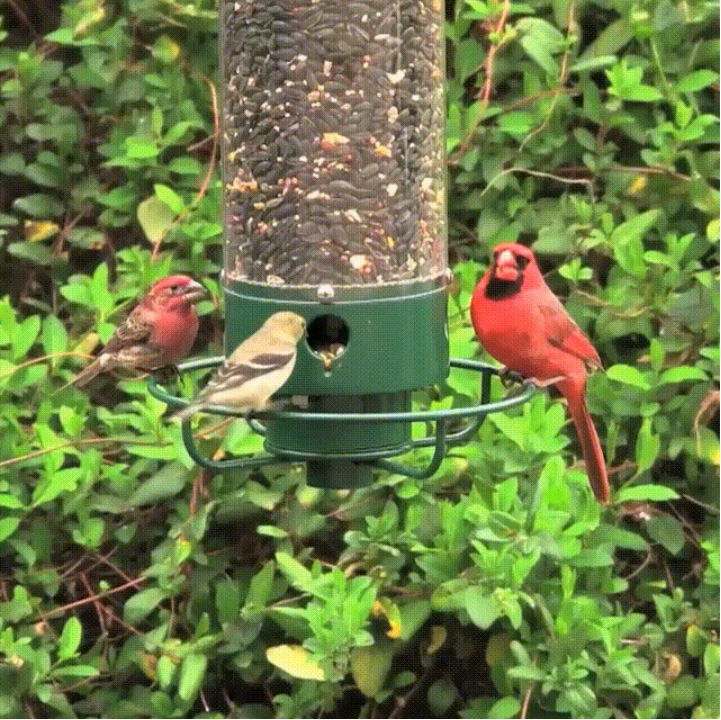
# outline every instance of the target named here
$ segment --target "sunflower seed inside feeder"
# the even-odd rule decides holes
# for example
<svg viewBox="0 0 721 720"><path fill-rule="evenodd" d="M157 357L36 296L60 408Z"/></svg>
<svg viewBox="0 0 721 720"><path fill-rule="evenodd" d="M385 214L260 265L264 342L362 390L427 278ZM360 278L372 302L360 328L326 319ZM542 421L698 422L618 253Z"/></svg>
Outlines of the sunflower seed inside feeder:
<svg viewBox="0 0 721 720"><path fill-rule="evenodd" d="M260 0L221 0L223 55L223 142L227 271L230 278L269 284L385 284L439 276L445 268L445 178L443 98L444 55L442 2L435 0Z"/></svg>

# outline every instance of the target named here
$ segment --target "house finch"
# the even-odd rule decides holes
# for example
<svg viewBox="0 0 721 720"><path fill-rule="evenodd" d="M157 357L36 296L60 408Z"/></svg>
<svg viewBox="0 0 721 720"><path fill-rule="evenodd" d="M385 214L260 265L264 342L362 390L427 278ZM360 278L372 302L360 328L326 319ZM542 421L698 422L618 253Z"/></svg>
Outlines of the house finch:
<svg viewBox="0 0 721 720"><path fill-rule="evenodd" d="M216 372L194 401L173 416L182 420L209 405L221 405L233 408L243 414L266 409L270 397L285 384L292 372L296 361L297 345L305 332L305 320L293 312L278 312L269 317L259 329L239 345Z"/></svg>
<svg viewBox="0 0 721 720"><path fill-rule="evenodd" d="M487 352L510 369L525 377L555 384L566 400L569 414L575 426L590 483L596 498L603 503L609 502L610 492L605 462L598 436L585 402L586 370L603 367L597 352L545 283L531 250L519 244L503 243L496 246L492 263L475 289L470 305L471 318L477 337Z"/></svg>
<svg viewBox="0 0 721 720"><path fill-rule="evenodd" d="M111 337L98 357L70 383L82 386L101 372L124 368L150 372L174 365L187 356L195 340L198 329L198 317L193 303L208 294L204 286L182 274L163 278L156 282Z"/></svg>

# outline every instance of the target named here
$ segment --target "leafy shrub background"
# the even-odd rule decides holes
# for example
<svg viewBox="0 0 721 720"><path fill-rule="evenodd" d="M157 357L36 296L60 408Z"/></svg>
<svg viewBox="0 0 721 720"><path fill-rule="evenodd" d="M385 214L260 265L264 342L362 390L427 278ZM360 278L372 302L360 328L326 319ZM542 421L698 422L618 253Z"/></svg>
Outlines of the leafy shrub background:
<svg viewBox="0 0 721 720"><path fill-rule="evenodd" d="M464 357L477 352L467 318L468 297L492 245L501 240L532 242L551 283L600 350L609 371L592 379L588 399L599 423L616 490L612 506L602 510L591 500L558 404L541 393L517 412L488 417L476 441L454 451L434 478L424 483L381 473L373 487L350 493L307 488L298 467L212 477L195 469L162 405L148 396L143 381L127 380L88 391L63 387L143 288L171 270L191 273L216 290L222 255L217 163L216 15L210 0L14 1L5 4L0 50L0 277L0 716L101 716L718 717L718 634L718 3L614 0L519 3L458 0L448 3L448 135L452 263L458 280L451 303L451 354ZM240 422L221 429L209 418L200 433L207 453L258 451L259 443ZM419 393L419 404L465 403L478 392L473 378L454 372L443 394ZM218 354L223 315L206 302L197 351Z"/></svg>

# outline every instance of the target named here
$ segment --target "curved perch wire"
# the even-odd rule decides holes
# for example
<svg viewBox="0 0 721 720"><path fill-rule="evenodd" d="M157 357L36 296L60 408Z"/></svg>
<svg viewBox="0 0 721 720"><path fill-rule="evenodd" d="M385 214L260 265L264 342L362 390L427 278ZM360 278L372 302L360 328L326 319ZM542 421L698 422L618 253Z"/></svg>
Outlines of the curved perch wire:
<svg viewBox="0 0 721 720"><path fill-rule="evenodd" d="M191 431L191 418L182 422L182 437L189 455L200 466L217 471L254 468L270 464L285 462L343 459L370 464L388 471L419 479L430 477L437 471L449 446L463 442L474 433L488 414L511 408L528 400L535 391L534 385L525 386L520 394L490 403L491 378L499 372L497 368L474 360L451 358L450 367L475 371L481 373L481 402L476 405L457 408L389 413L349 413L309 412L301 410L271 410L247 419L252 429L259 434L264 434L264 428L259 419L275 418L300 422L315 421L332 423L341 422L370 423L435 422L435 434L412 442L411 448L434 447L434 453L428 465L423 469L391 461L384 457L382 452L369 452L350 456L346 454L341 456L318 453L285 453L281 455L272 454L253 457L243 457L219 461L206 458L199 453ZM189 404L188 400L172 395L151 378L148 382L148 390L152 396L175 408L181 408ZM181 373L216 366L224 361L223 356L191 361L181 364L177 370ZM242 417L233 408L210 405L203 412L228 416ZM447 432L447 421L466 417L473 418L463 429L451 433Z"/></svg>

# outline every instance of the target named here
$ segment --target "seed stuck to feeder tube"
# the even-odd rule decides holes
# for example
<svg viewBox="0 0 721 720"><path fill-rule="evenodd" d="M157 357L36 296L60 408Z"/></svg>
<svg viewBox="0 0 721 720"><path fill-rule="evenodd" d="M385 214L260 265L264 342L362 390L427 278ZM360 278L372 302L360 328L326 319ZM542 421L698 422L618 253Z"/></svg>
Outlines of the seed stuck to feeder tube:
<svg viewBox="0 0 721 720"><path fill-rule="evenodd" d="M444 114L444 14L441 0L221 0L222 103L226 316L226 355L276 310L291 310L305 316L308 329L294 372L283 393L309 397L308 409L323 412L402 412L410 409L410 391L443 380L449 371L446 323L447 269ZM359 424L302 423L270 418L267 424L266 448L282 456L309 460L309 483L348 486L370 481L369 472L358 461L397 454L411 447L409 423Z"/></svg>

